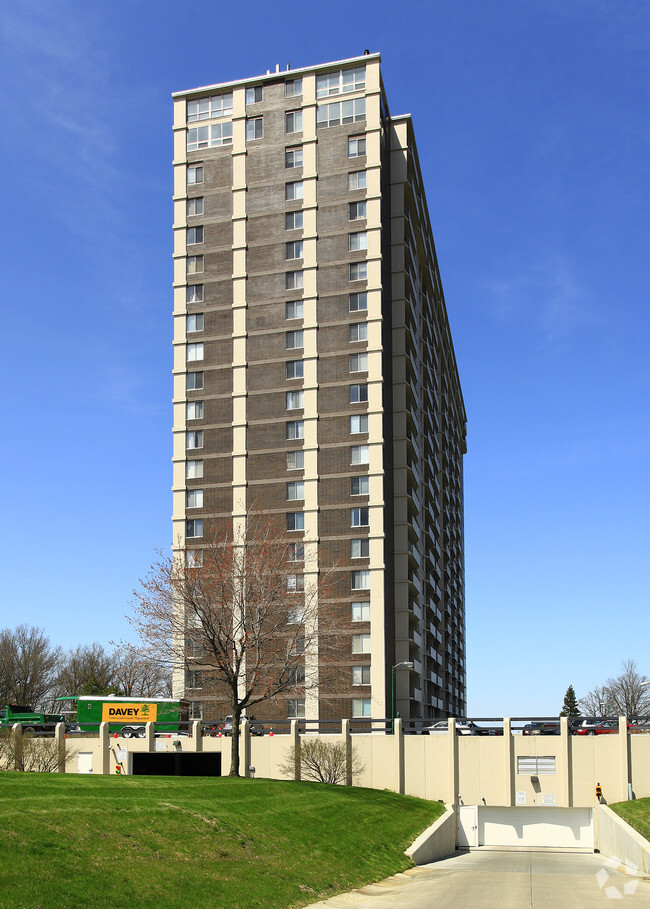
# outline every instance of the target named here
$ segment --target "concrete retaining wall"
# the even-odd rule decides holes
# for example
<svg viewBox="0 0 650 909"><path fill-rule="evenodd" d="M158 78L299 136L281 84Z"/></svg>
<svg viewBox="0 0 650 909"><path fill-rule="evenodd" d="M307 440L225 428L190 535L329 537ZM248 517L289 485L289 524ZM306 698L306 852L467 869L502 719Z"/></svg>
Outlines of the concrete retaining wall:
<svg viewBox="0 0 650 909"><path fill-rule="evenodd" d="M622 819L606 805L598 805L597 813L596 846L601 854L617 861L630 871L646 875L650 874L650 843Z"/></svg>
<svg viewBox="0 0 650 909"><path fill-rule="evenodd" d="M417 865L430 863L454 854L456 847L456 813L452 805L447 805L445 813L432 825L423 832L404 853Z"/></svg>

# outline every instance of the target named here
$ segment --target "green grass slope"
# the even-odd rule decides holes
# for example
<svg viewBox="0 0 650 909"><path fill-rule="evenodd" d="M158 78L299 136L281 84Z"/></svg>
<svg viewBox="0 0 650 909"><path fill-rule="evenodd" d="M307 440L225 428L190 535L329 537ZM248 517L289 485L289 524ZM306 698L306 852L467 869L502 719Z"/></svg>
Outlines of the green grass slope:
<svg viewBox="0 0 650 909"><path fill-rule="evenodd" d="M650 798L644 798L636 800L617 803L608 806L614 811L625 821L645 838L650 841Z"/></svg>
<svg viewBox="0 0 650 909"><path fill-rule="evenodd" d="M221 778L117 777L0 773L0 908L17 909L93 909L97 907L187 907L191 909L278 909L301 906L401 871L411 865L402 853L415 837L441 814L444 806L388 792L305 783Z"/></svg>

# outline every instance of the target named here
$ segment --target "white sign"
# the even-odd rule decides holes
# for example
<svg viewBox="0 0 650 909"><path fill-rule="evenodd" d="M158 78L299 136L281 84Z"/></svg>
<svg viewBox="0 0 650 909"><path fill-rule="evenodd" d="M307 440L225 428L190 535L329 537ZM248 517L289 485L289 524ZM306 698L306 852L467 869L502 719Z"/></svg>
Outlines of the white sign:
<svg viewBox="0 0 650 909"><path fill-rule="evenodd" d="M124 748L119 747L121 748L118 748L118 762L121 763L125 761L127 757L127 750Z"/></svg>
<svg viewBox="0 0 650 909"><path fill-rule="evenodd" d="M521 806L526 805L526 791L516 791L516 805Z"/></svg>
<svg viewBox="0 0 650 909"><path fill-rule="evenodd" d="M547 794L542 794L542 806L556 806L555 795L551 793Z"/></svg>
<svg viewBox="0 0 650 909"><path fill-rule="evenodd" d="M166 751L166 741L161 739L156 739L155 744L155 750L158 751Z"/></svg>

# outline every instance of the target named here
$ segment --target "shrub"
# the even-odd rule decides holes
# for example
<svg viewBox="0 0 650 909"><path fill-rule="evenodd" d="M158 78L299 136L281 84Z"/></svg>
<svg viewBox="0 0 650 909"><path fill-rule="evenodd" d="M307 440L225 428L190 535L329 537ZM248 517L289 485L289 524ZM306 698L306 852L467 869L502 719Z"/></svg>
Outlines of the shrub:
<svg viewBox="0 0 650 909"><path fill-rule="evenodd" d="M345 782L347 773L346 742L329 742L319 737L303 737L300 741L298 748L298 757L300 764L301 779L318 782L337 784ZM296 749L294 745L289 750L286 760L280 767L281 771L288 776L293 778L297 761ZM364 771L364 767L361 762L356 748L352 746L350 750L351 773L352 779Z"/></svg>
<svg viewBox="0 0 650 909"><path fill-rule="evenodd" d="M0 736L0 770L14 770L26 772L55 772L64 767L70 755L70 750L64 742L60 743L53 737L37 737L30 733L23 734L12 729L1 731Z"/></svg>

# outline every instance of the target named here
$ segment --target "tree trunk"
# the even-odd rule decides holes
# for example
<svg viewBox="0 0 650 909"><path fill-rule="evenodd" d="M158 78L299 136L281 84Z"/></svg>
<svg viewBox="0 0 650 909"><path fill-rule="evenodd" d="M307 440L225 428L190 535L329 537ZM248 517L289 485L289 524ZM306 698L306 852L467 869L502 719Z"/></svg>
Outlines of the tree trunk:
<svg viewBox="0 0 650 909"><path fill-rule="evenodd" d="M229 776L234 777L239 777L240 751L240 722L241 710L238 710L233 707L232 718L231 749L231 766Z"/></svg>

